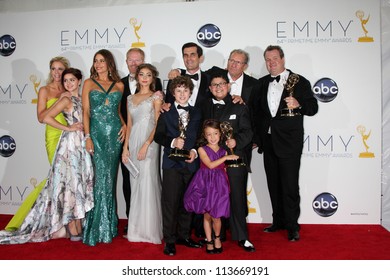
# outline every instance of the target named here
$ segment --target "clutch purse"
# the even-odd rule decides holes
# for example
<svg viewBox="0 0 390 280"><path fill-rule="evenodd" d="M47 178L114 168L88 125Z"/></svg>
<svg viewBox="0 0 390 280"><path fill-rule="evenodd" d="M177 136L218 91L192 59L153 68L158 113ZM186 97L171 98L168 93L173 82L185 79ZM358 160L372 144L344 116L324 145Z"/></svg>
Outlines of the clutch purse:
<svg viewBox="0 0 390 280"><path fill-rule="evenodd" d="M133 178L137 178L139 175L139 170L132 160L131 160L129 156L128 158L128 162L124 164L129 171L131 175Z"/></svg>

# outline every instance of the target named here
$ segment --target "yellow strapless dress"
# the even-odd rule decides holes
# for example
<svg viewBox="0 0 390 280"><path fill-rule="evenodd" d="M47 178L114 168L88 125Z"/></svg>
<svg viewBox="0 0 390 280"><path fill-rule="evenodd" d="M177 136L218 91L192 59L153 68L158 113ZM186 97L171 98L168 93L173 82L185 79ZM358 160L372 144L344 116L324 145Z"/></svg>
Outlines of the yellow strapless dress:
<svg viewBox="0 0 390 280"><path fill-rule="evenodd" d="M42 189L45 186L46 180L45 178L41 183L34 188L23 202L13 217L10 221L5 228L5 230L10 231L14 231L18 229L31 209ZM47 154L50 165L52 164L52 161L56 151L59 140L62 134L62 130L46 125L45 133L46 149ZM62 113L60 113L54 118L59 122L64 125L68 125ZM47 101L46 107L49 108L59 99L54 98Z"/></svg>

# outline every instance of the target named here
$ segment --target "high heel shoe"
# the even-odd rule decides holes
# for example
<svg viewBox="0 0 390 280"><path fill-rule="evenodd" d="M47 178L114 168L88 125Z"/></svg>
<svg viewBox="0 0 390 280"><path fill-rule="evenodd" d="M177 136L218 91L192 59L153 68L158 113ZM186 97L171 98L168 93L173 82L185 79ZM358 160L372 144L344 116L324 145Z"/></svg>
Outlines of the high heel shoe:
<svg viewBox="0 0 390 280"><path fill-rule="evenodd" d="M217 253L221 253L223 252L222 243L220 237L220 235L216 236L215 235L215 240L218 239L220 240L221 246L222 247L215 247L215 241L214 244L214 252Z"/></svg>
<svg viewBox="0 0 390 280"><path fill-rule="evenodd" d="M75 242L82 241L83 238L81 233L77 235L74 235L71 233L68 225L65 225L65 227L67 234L68 234L71 241L77 241Z"/></svg>
<svg viewBox="0 0 390 280"><path fill-rule="evenodd" d="M206 246L206 253L210 254L214 254L215 253L214 242L213 240L208 241L208 240L205 242ZM208 249L208 245L212 245L212 248L214 249Z"/></svg>

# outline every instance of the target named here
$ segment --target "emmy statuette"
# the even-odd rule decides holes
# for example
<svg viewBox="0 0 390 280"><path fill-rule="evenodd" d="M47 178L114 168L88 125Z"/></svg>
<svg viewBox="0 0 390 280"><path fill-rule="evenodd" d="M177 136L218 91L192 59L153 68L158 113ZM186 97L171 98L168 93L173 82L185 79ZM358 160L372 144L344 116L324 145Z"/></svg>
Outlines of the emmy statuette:
<svg viewBox="0 0 390 280"><path fill-rule="evenodd" d="M293 97L294 88L296 84L297 84L299 80L299 76L296 74L290 74L286 83L285 87L289 95L289 97ZM292 117L301 115L301 112L300 114L299 109L295 109L286 107L282 109L281 110L281 116L284 117Z"/></svg>
<svg viewBox="0 0 390 280"><path fill-rule="evenodd" d="M227 140L232 139L233 133L233 129L230 123L226 121L224 122L222 122L220 126L222 131ZM239 167L247 165L243 162L242 158L238 158L237 160L227 160L225 161L225 165L228 167ZM232 148L230 148L230 152L233 156L234 154L234 152Z"/></svg>
<svg viewBox="0 0 390 280"><path fill-rule="evenodd" d="M183 149L173 148L170 153L168 157L173 160L180 161L182 161L190 159L190 151L188 150ZM190 118L189 113L187 112L183 112L179 117L179 126L178 126L180 133L179 137L183 139L187 139L185 134Z"/></svg>

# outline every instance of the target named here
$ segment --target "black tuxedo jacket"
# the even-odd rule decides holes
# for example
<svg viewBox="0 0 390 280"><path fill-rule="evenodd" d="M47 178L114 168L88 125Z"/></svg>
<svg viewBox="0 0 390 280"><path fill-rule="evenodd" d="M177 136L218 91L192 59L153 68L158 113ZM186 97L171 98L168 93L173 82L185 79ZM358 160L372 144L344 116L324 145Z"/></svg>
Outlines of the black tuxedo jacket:
<svg viewBox="0 0 390 280"><path fill-rule="evenodd" d="M125 122L127 123L127 97L132 94L135 94L135 92L131 92L129 85L129 75L126 75L128 76L122 78L121 81L123 82L124 86L124 90L121 101L121 110L122 118L123 116ZM156 78L155 90L158 91L162 91L162 84L160 78Z"/></svg>
<svg viewBox="0 0 390 280"><path fill-rule="evenodd" d="M242 86L241 96L245 103L246 104L248 104L252 92L252 88L258 83L258 80L244 73L243 81ZM206 71L204 72L207 74L211 76L213 72L221 71L225 72L227 75L228 71L225 69L223 69L216 66L213 66L213 67Z"/></svg>
<svg viewBox="0 0 390 280"><path fill-rule="evenodd" d="M194 106L200 108L202 103L207 99L212 97L212 95L209 89L210 78L209 75L202 71L201 72L201 79L197 97L196 101ZM171 92L170 91L170 85L171 81L169 81L167 85L166 92L166 97L165 102L173 104L175 100ZM181 69L181 75L185 75L186 71L186 70Z"/></svg>
<svg viewBox="0 0 390 280"><path fill-rule="evenodd" d="M269 137L269 128L271 128L271 141L275 152L278 157L287 157L300 155L302 153L304 132L303 117L305 115L311 116L316 114L318 110L318 104L312 92L310 82L302 76L299 75L299 82L294 86L293 95L298 101L300 105L300 109L301 116L285 117L281 117L281 109L287 107L284 98L288 96L288 92L284 89L276 116L272 118L268 104L268 91L270 74L259 79L259 83L253 88L252 97L250 101L250 109L252 117L252 123L254 130L254 142L259 146L259 152L266 151L268 147L265 145L270 141L265 141L265 137ZM287 70L292 74L292 70Z"/></svg>
<svg viewBox="0 0 390 280"><path fill-rule="evenodd" d="M171 109L161 114L158 121L154 138L154 141L163 146L164 148L162 167L163 169L178 168L182 168L187 167L191 172L195 172L199 167L199 160L197 159L193 162L189 164L184 161L178 161L172 160L168 157L172 149L171 144L174 138L176 138L180 135L179 126L179 115L177 109L171 106ZM185 136L186 134L185 144L183 149L190 150L194 148L196 149L196 145L197 137L201 128L201 111L199 108L190 106L189 114L190 118L186 131Z"/></svg>
<svg viewBox="0 0 390 280"><path fill-rule="evenodd" d="M202 107L202 116L203 120L212 119L216 119L221 122L226 121L230 123L233 129L233 137L236 141L236 146L234 149L234 154L238 155L243 159L247 166L248 171L250 171L250 161L252 150L252 142L253 134L249 110L247 106L242 104L233 104L231 95L227 95L224 99L225 104L222 110L222 115L217 119L214 113L214 106L213 102L211 98L204 103ZM230 150L225 147L228 151Z"/></svg>

